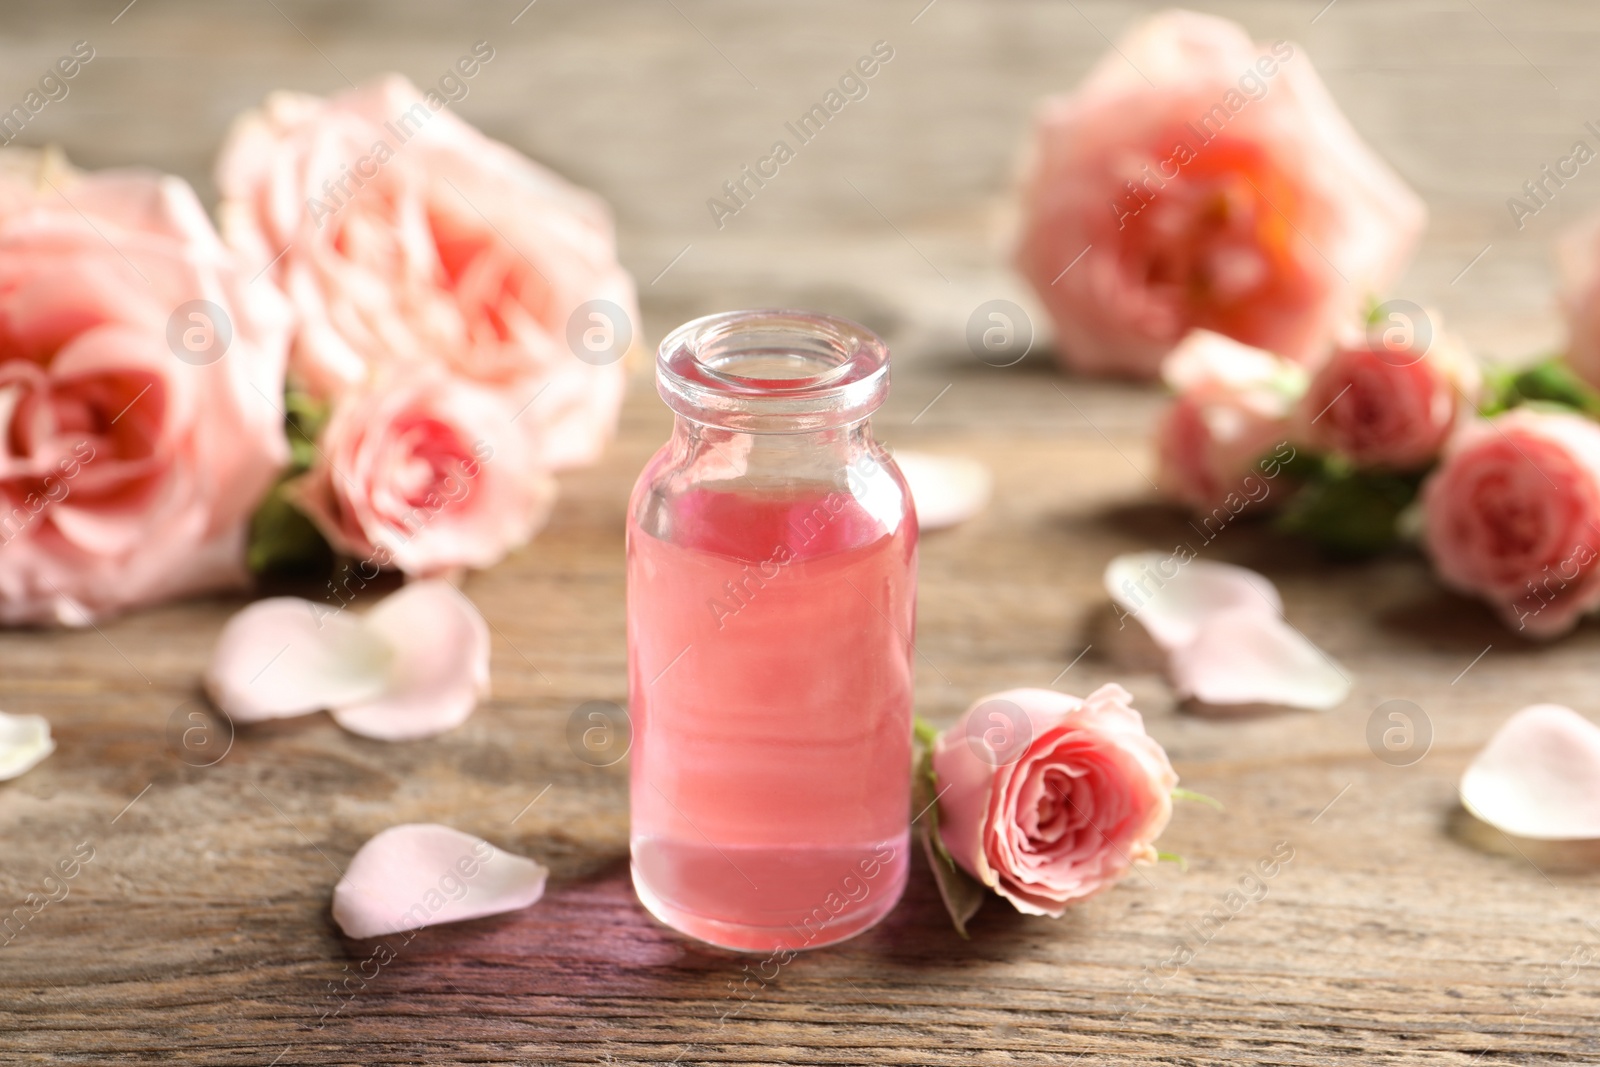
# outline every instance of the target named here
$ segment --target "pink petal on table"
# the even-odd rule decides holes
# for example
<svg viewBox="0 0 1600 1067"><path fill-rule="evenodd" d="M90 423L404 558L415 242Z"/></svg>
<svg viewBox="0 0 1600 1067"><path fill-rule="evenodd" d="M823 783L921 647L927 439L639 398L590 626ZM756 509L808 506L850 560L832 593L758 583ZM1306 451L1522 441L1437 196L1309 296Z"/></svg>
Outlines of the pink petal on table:
<svg viewBox="0 0 1600 1067"><path fill-rule="evenodd" d="M1271 581L1248 568L1182 557L1172 553L1152 551L1117 555L1104 571L1104 586L1114 602L1140 622L1157 644L1170 653L1195 641L1215 612L1232 609L1250 609L1273 618L1282 615L1282 599Z"/></svg>
<svg viewBox="0 0 1600 1067"><path fill-rule="evenodd" d="M412 582L377 605L363 620L369 633L387 642L394 651L387 685L382 692L329 709L339 725L355 734L382 740L403 740L429 736L456 727L470 715L480 697L488 692L490 641L486 622L471 602L448 582L430 579Z"/></svg>
<svg viewBox="0 0 1600 1067"><path fill-rule="evenodd" d="M921 530L940 529L956 525L978 514L987 504L992 487L992 475L983 464L970 458L935 455L907 450L895 450L894 459L910 489Z"/></svg>
<svg viewBox="0 0 1600 1067"><path fill-rule="evenodd" d="M379 695L387 685L390 653L385 643L368 632L360 619L299 598L270 598L251 604L227 621L217 642L204 677L205 689L219 708L236 721L252 721L298 715Z"/></svg>
<svg viewBox="0 0 1600 1067"><path fill-rule="evenodd" d="M1542 704L1523 708L1502 725L1462 776L1459 791L1463 806L1480 820L1514 836L1545 840L1600 839L1600 727L1565 706Z"/></svg>
<svg viewBox="0 0 1600 1067"><path fill-rule="evenodd" d="M359 849L333 891L332 916L348 937L361 939L516 910L535 903L543 895L548 869L530 859L501 851L482 839L440 824L404 824L379 832Z"/></svg>
<svg viewBox="0 0 1600 1067"><path fill-rule="evenodd" d="M0 712L0 780L12 779L31 769L52 753L55 747L48 721L38 715L16 715Z"/></svg>
<svg viewBox="0 0 1600 1067"><path fill-rule="evenodd" d="M1263 704L1309 708L1331 708L1344 701L1352 684L1343 669L1275 613L1262 611L1259 606L1246 605L1218 611L1206 617L1193 641L1171 653L1170 672L1179 695L1215 705Z"/></svg>

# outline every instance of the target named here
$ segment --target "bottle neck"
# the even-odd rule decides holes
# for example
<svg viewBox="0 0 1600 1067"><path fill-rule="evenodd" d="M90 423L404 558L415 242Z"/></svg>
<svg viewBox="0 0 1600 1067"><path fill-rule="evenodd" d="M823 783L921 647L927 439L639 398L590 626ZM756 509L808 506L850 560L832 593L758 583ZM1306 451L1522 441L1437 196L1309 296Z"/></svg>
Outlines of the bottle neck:
<svg viewBox="0 0 1600 1067"><path fill-rule="evenodd" d="M699 425L750 435L811 437L818 431L847 429L861 422L882 403L888 388L888 350L881 340L864 328L844 320L801 311L735 311L704 317L681 326L662 341L657 360L657 389L674 413ZM773 444L766 447L779 450L788 446Z"/></svg>
<svg viewBox="0 0 1600 1067"><path fill-rule="evenodd" d="M740 489L818 484L843 489L848 486L851 470L875 464L879 449L866 418L847 425L790 433L752 433L707 425L679 414L674 423L673 448L689 466L739 483Z"/></svg>

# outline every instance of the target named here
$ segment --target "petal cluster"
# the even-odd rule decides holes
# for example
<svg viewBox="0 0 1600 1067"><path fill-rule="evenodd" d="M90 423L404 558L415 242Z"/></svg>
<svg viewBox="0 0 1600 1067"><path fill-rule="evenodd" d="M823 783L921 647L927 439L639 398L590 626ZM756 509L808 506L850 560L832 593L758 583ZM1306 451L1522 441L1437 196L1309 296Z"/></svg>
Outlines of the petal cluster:
<svg viewBox="0 0 1600 1067"><path fill-rule="evenodd" d="M1156 552L1121 555L1110 562L1103 578L1106 590L1121 611L1120 620L1136 619L1168 656L1169 673L1179 695L1211 706L1268 705L1326 709L1340 704L1350 692L1350 679L1345 670L1284 619L1281 595L1267 578L1243 567Z"/></svg>
<svg viewBox="0 0 1600 1067"><path fill-rule="evenodd" d="M412 582L360 617L298 598L273 598L256 602L235 615L223 628L205 675L205 686L214 703L234 721L251 722L328 710L339 725L362 736L393 741L431 736L462 724L488 690L490 642L486 623L475 607L456 588L438 579Z"/></svg>

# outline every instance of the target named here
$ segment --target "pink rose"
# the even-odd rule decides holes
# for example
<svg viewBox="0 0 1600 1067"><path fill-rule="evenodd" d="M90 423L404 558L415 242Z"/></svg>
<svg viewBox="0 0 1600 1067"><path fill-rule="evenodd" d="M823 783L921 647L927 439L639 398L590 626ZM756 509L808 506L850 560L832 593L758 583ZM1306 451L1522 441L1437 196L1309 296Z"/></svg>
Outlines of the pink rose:
<svg viewBox="0 0 1600 1067"><path fill-rule="evenodd" d="M623 355L638 319L631 279L618 263L609 212L601 201L462 122L436 92L424 96L399 75L327 99L282 91L236 122L218 164L223 233L253 265L278 281L301 318L289 365L291 382L320 398L342 397L384 368L441 366L496 390L525 413L518 423L546 464L559 467L591 462L613 433L624 384Z"/></svg>
<svg viewBox="0 0 1600 1067"><path fill-rule="evenodd" d="M189 186L177 178L133 170L80 174L48 155L0 150L0 524L0 622L78 625L138 605L245 584L244 545L250 515L290 457L280 407L290 323L288 309L270 284L251 285L219 239Z"/></svg>
<svg viewBox="0 0 1600 1067"><path fill-rule="evenodd" d="M1578 415L1517 409L1496 418L1466 424L1447 445L1443 462L1423 486L1424 542L1442 579L1453 588L1488 600L1511 627L1535 637L1550 638L1572 629L1581 615L1600 605L1600 568L1596 567L1600 537L1600 426Z"/></svg>
<svg viewBox="0 0 1600 1067"><path fill-rule="evenodd" d="M1110 683L1083 699L1043 689L1014 689L982 699L936 741L932 760L942 793L939 802L940 834L953 859L966 871L1027 913L1059 916L1070 903L1088 897L1117 881L1133 862L1153 862L1158 856L1152 844L1168 824L1177 778L1162 747L1148 736L1126 690ZM992 735L999 741L992 747L985 741Z"/></svg>
<svg viewBox="0 0 1600 1067"><path fill-rule="evenodd" d="M375 569L394 567L412 575L435 575L460 567L486 568L529 540L546 519L555 494L554 483L515 424L517 413L494 391L435 370L397 382L367 386L342 398L322 435L312 470L291 484L289 494L339 551L359 558Z"/></svg>
<svg viewBox="0 0 1600 1067"><path fill-rule="evenodd" d="M1192 328L1208 329L1301 362L1321 355L1339 323L1355 315L1369 294L1386 288L1403 267L1425 220L1422 203L1356 136L1305 57L1286 41L1259 47L1232 21L1173 10L1146 20L1097 64L1074 94L1045 101L1038 120L1033 159L1023 193L1023 223L1017 263L1054 319L1060 357L1067 366L1086 372L1153 378L1165 353Z"/></svg>
<svg viewBox="0 0 1600 1067"><path fill-rule="evenodd" d="M1473 411L1482 377L1469 356L1448 338L1435 335L1424 339L1421 350L1400 339L1389 341L1374 331L1342 343L1316 372L1296 411L1300 437L1318 451L1340 455L1358 467L1403 471L1419 469L1433 463L1462 414Z"/></svg>
<svg viewBox="0 0 1600 1067"><path fill-rule="evenodd" d="M1163 365L1163 377L1178 396L1159 418L1155 434L1158 486L1172 498L1202 512L1227 505L1233 500L1259 499L1263 494L1262 474L1278 474L1278 465L1294 457L1288 441L1289 417L1296 398L1305 387L1305 371L1293 364L1208 331L1194 331L1177 347Z"/></svg>
<svg viewBox="0 0 1600 1067"><path fill-rule="evenodd" d="M1567 363L1593 386L1600 387L1600 213L1591 216L1562 239L1558 247L1558 258L1562 289L1562 302L1568 328Z"/></svg>

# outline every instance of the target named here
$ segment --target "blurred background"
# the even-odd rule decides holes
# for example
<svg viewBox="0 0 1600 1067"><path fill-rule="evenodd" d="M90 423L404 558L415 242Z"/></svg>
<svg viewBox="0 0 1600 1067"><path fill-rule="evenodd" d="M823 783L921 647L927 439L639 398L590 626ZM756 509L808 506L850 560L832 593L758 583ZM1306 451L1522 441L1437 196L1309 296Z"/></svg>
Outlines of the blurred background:
<svg viewBox="0 0 1600 1067"><path fill-rule="evenodd" d="M647 345L683 318L736 305L807 305L857 318L887 334L902 359L965 358L965 319L979 303L999 296L1037 307L1007 268L1011 192L1037 98L1070 89L1128 25L1161 5L1064 0L910 0L753 5L723 0L514 0L322 2L279 0L6 0L0 52L0 106L10 108L75 41L89 41L96 57L17 137L16 144L58 144L82 166L147 165L183 175L214 205L213 158L233 116L276 88L328 94L393 70L428 89L479 40L495 53L454 106L465 119L607 198L617 215L622 257L641 288ZM1429 203L1432 223L1399 295L1437 307L1480 356L1514 358L1557 344L1552 237L1600 201L1600 164L1586 168L1518 231L1506 201L1600 122L1600 7L1572 2L1333 0L1191 4L1242 22L1258 40L1291 39L1308 54L1356 129ZM894 51L861 100L853 101L720 228L706 202L763 155L794 121L880 40Z"/></svg>
<svg viewBox="0 0 1600 1067"><path fill-rule="evenodd" d="M987 517L924 545L916 707L947 724L977 695L1016 685L1126 683L1189 783L1228 802L1228 820L1190 805L1166 846L1195 860L1187 875L1169 864L1053 926L988 909L985 937L959 944L922 877L879 937L797 964L755 1010L723 1028L738 964L679 942L644 918L627 883L627 769L579 760L564 731L583 701L626 701L621 559L626 487L668 430L641 357L620 436L599 467L564 478L561 506L536 542L467 587L494 627L494 696L465 727L424 746L376 746L318 719L261 727L214 769L180 765L162 730L184 708L233 600L170 605L91 631L4 634L9 711L47 714L62 745L50 764L7 789L9 901L89 826L105 856L0 974L0 1045L41 1062L167 1061L188 1048L211 1063L407 1062L705 1062L686 1042L727 1044L720 1062L856 1062L878 1044L895 1063L1066 1062L1086 1048L1107 1062L1493 1062L1593 1058L1594 974L1561 985L1595 895L1592 876L1562 881L1460 846L1448 831L1460 769L1511 709L1534 698L1594 709L1595 632L1538 650L1438 586L1420 557L1397 554L1335 571L1311 548L1242 524L1224 555L1270 573L1313 638L1361 679L1342 711L1221 723L1183 712L1160 673L1090 644L1116 638L1100 575L1111 554L1191 537L1143 480L1156 387L1056 379L1044 344L1014 369L983 365L966 346L967 320L987 300L1038 306L1008 265L1015 179L1038 98L1069 89L1151 5L1090 0L816 0L805 5L704 0L2 0L0 15L0 117L81 40L94 57L14 138L25 146L57 145L83 167L143 165L182 175L214 207L213 161L233 118L279 88L329 95L394 70L428 90L482 40L494 54L451 104L467 121L608 199L641 296L645 353L676 323L731 306L803 305L855 318L887 336L902 374L875 427L894 444L971 454L997 475ZM1258 0L1193 4L1308 55L1356 130L1428 202L1432 222L1395 296L1435 307L1481 358L1518 360L1559 345L1553 240L1600 202L1600 160L1588 164L1519 230L1506 203L1581 140L1600 147L1600 9L1590 0ZM553 890L532 915L428 934L327 1032L328 989L368 952L338 937L327 912L334 867L383 825L443 820L551 865ZM1130 1023L1128 992L1278 839L1302 851L1268 908L1209 947L1204 962ZM880 41L893 55L854 99L721 226L707 204L780 138ZM1436 754L1407 772L1375 759L1364 730L1379 703L1403 695L1437 716Z"/></svg>

